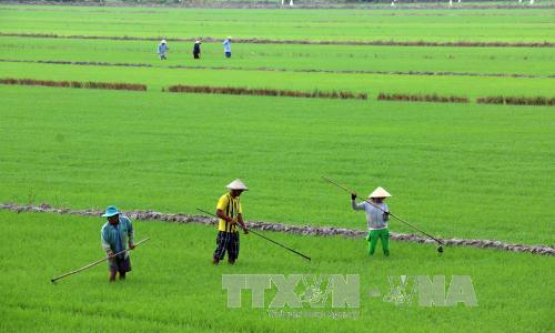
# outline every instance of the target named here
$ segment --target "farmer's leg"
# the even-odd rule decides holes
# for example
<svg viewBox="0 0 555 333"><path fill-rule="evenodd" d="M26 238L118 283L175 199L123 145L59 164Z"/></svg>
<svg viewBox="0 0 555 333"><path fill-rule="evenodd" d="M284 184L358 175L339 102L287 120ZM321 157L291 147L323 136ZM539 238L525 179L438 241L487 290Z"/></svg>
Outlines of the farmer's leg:
<svg viewBox="0 0 555 333"><path fill-rule="evenodd" d="M115 282L116 278L117 270L112 270L111 268L110 272L110 276L109 281L111 282Z"/></svg>
<svg viewBox="0 0 555 333"><path fill-rule="evenodd" d="M128 255L126 258L122 259L120 259L119 264L119 272L120 280L124 280L126 277L126 273L131 271L131 263L130 258Z"/></svg>
<svg viewBox="0 0 555 333"><path fill-rule="evenodd" d="M379 231L377 230L371 230L369 236L370 240L369 249L369 254L372 255L374 254L377 243L377 242L379 235Z"/></svg>
<svg viewBox="0 0 555 333"><path fill-rule="evenodd" d="M230 264L235 264L233 263L237 260L239 253L239 233L237 232L233 232L235 233L231 233L228 251L228 260Z"/></svg>
<svg viewBox="0 0 555 333"><path fill-rule="evenodd" d="M386 256L389 256L390 253L389 248L389 229L382 229L380 235L381 235L381 239L383 251Z"/></svg>
<svg viewBox="0 0 555 333"><path fill-rule="evenodd" d="M118 270L117 264L115 260L117 259L113 258L108 260L108 264L110 275L109 281L113 283L116 279L116 277Z"/></svg>
<svg viewBox="0 0 555 333"><path fill-rule="evenodd" d="M222 260L224 257L226 249L226 233L222 231L219 231L218 233L216 242L217 246L215 251L213 255L213 262L214 264L218 264L220 260Z"/></svg>

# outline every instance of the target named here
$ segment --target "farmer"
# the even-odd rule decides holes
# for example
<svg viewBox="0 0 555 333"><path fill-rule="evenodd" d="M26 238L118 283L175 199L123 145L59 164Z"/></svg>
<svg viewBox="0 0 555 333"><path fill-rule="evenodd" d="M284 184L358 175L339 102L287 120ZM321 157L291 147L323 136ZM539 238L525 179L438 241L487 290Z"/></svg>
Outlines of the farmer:
<svg viewBox="0 0 555 333"><path fill-rule="evenodd" d="M246 185L238 178L226 186L231 191L221 196L217 204L216 214L219 218L219 222L217 240L217 247L213 256L213 264L217 265L223 258L227 250L228 255L228 263L233 265L239 255L239 233L237 230L237 224L239 224L245 234L249 234L242 216L242 209L240 201L241 192L249 190Z"/></svg>
<svg viewBox="0 0 555 333"><path fill-rule="evenodd" d="M355 201L357 195L354 191L351 195L351 202L353 210L365 210L368 229L368 234L366 239L369 243L369 254L373 255L379 238L381 241L384 255L389 256L389 230L387 224L390 212L387 205L383 202L386 198L391 197L391 194L381 187L378 187L370 194L367 201L364 201L358 204Z"/></svg>
<svg viewBox="0 0 555 333"><path fill-rule="evenodd" d="M230 58L231 56L231 36L228 36L223 42L225 56L226 58Z"/></svg>
<svg viewBox="0 0 555 333"><path fill-rule="evenodd" d="M166 40L162 40L159 45L158 48L158 53L160 57L160 60L166 60L166 54L169 49L169 48L167 45Z"/></svg>
<svg viewBox="0 0 555 333"><path fill-rule="evenodd" d="M110 282L114 282L119 271L120 280L124 280L127 272L131 271L131 265L129 251L119 254L118 253L126 250L135 248L133 240L134 231L131 221L125 216L121 215L121 212L114 206L109 206L106 211L102 216L107 218L107 221L102 228L101 233L101 240L102 248L107 254L109 258Z"/></svg>
<svg viewBox="0 0 555 333"><path fill-rule="evenodd" d="M197 40L194 45L193 49L193 53L194 59L200 59L200 55L201 51L200 46L201 46L201 42Z"/></svg>

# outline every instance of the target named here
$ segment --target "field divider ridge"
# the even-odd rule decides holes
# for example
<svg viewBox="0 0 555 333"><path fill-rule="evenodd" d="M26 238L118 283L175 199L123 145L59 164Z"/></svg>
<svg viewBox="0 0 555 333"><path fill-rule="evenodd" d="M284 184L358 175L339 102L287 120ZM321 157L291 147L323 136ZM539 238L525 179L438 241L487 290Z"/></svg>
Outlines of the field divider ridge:
<svg viewBox="0 0 555 333"><path fill-rule="evenodd" d="M289 224L255 221L245 221L247 227L257 230L288 233L306 236L342 236L352 238L362 238L367 235L367 231L346 228L288 225ZM453 246L472 247L484 249L491 249L539 255L555 256L555 247L544 245L535 245L515 244L494 240L450 238L452 239L437 238L443 241L446 246ZM175 223L196 224L214 226L218 223L215 218L199 215L190 215L182 213L164 213L148 210L146 211L128 211L124 214L134 220L149 221L159 221ZM22 205L14 203L0 203L0 210L6 210L19 213L25 212L62 214L89 217L100 217L105 210L94 209L86 210L56 209L45 203L38 205ZM389 237L395 241L428 244L435 244L434 240L417 235L391 232Z"/></svg>
<svg viewBox="0 0 555 333"><path fill-rule="evenodd" d="M254 71L267 72L281 72L304 73L348 74L365 74L388 75L404 75L427 76L453 76L476 77L499 77L522 78L547 78L551 79L555 78L555 74L544 75L509 73L484 73L462 72L440 71L391 71L369 70L340 70L279 68L257 67L211 66L201 66L173 65L165 66L142 63L114 63L102 61L77 61L55 60L31 60L9 59L0 59L0 62L11 63L25 63L63 65L97 66L120 67L135 67L154 68L196 70Z"/></svg>
<svg viewBox="0 0 555 333"><path fill-rule="evenodd" d="M323 91L316 89L312 91L300 91L259 88L212 86L175 85L167 87L162 87L162 92L179 93L210 94L256 96L307 98L353 100L368 100L368 93L356 93L348 91ZM148 91L148 86L144 84L113 82L91 82L39 80L26 78L0 78L0 85L38 86L60 88L93 89L136 91ZM399 93L389 94L381 92L377 95L376 100L389 102L446 103L470 103L470 99L465 96L445 96L434 94L403 94ZM555 97L535 96L499 96L477 97L475 102L481 104L497 104L519 106L555 106Z"/></svg>
<svg viewBox="0 0 555 333"><path fill-rule="evenodd" d="M546 41L540 42L504 42L500 41L490 42L466 41L442 42L426 41L422 40L412 41L380 40L362 41L315 40L283 40L256 38L234 38L234 43L255 44L281 44L304 45L343 45L366 46L406 46L429 47L546 47L548 48L555 47L555 42L550 42ZM159 41L164 39L170 42L194 42L200 38L197 37L184 38L170 37L165 38L161 36L150 37L124 36L73 35L64 35L41 33L20 33L0 32L0 37L42 38L63 39L105 40L142 41ZM201 38L203 42L210 43L221 42L222 38L216 38L207 36Z"/></svg>
<svg viewBox="0 0 555 333"><path fill-rule="evenodd" d="M210 86L174 85L166 88L162 88L162 92L181 93L223 94L236 95L263 96L285 97L308 98L342 99L351 99L368 100L368 94L364 93L354 93L347 91L325 91L315 90L311 92L305 91L281 90L276 89L260 88L232 87Z"/></svg>
<svg viewBox="0 0 555 333"><path fill-rule="evenodd" d="M25 78L21 79L15 78L0 78L0 84L7 85L41 86L61 88L90 89L122 90L133 91L147 91L147 86L143 84L126 83L116 82L95 82L91 81L87 82L69 81L40 80Z"/></svg>

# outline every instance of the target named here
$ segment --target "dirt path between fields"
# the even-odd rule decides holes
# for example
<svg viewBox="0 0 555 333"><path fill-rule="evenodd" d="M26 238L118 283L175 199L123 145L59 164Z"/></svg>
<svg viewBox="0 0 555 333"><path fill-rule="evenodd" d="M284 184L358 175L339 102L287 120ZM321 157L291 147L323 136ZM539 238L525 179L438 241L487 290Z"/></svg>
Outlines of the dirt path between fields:
<svg viewBox="0 0 555 333"><path fill-rule="evenodd" d="M522 78L555 78L555 74L551 75L516 74L517 73L482 73L460 72L443 72L421 71L380 71L358 70L333 70L311 69L299 69L269 68L265 67L261 68L228 67L226 66L191 66L181 65L159 66L143 63L120 63L98 62L70 61L46 60L28 60L6 59L0 59L0 62L11 63L29 63L44 64L65 65L88 66L128 67L156 68L179 69L202 70L219 70L276 72L313 73L340 74L365 74L388 75L405 75L428 76L454 76L477 77L499 77Z"/></svg>
<svg viewBox="0 0 555 333"><path fill-rule="evenodd" d="M345 228L289 225L280 223L275 223L256 221L246 221L248 228L265 231L282 232L301 235L322 236L332 236L339 235L354 238L361 238L366 236L366 231ZM437 238L444 242L446 246L463 246L487 249L496 249L505 251L522 252L534 254L555 256L555 247L544 245L534 245L514 244L491 240L469 239L461 239L455 238L447 239ZM128 211L123 213L134 220L163 221L177 223L185 223L209 225L216 225L216 219L211 217L195 215L164 213L152 211ZM54 208L47 204L41 204L40 206L26 205L22 205L11 203L1 203L0 209L7 210L19 213L24 212L47 213L52 213L94 217L100 217L104 211L98 210L81 210L59 209ZM391 232L391 240L398 241L429 244L436 244L433 240L412 234L404 234Z"/></svg>

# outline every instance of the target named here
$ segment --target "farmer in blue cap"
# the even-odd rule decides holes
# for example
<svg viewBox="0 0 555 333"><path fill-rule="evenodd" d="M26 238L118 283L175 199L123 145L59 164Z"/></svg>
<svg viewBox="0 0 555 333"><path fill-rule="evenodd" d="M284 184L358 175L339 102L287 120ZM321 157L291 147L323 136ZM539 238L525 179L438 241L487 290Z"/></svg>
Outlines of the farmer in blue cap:
<svg viewBox="0 0 555 333"><path fill-rule="evenodd" d="M131 271L131 265L129 251L124 251L134 249L135 247L133 240L134 233L132 223L128 217L122 215L120 211L114 206L109 206L101 217L107 217L107 221L102 228L101 233L101 240L102 248L107 254L109 258L110 282L114 282L119 271L120 280L125 279L126 273Z"/></svg>

